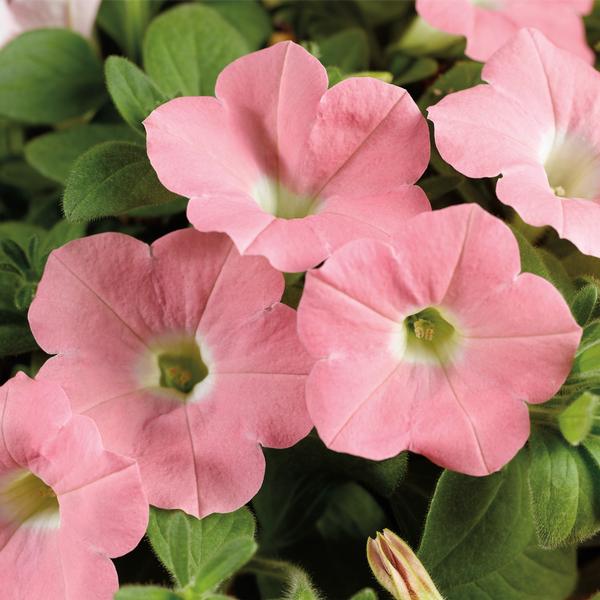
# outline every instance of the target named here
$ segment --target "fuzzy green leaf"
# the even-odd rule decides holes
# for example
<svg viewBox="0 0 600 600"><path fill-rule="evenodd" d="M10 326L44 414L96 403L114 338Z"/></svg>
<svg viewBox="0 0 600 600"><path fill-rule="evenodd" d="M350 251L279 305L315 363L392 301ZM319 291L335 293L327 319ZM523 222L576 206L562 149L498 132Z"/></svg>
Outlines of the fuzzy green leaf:
<svg viewBox="0 0 600 600"><path fill-rule="evenodd" d="M142 138L125 125L93 124L86 124L64 130L52 132L36 137L25 146L25 155L28 163L45 176L62 184L66 182L75 160L92 147L102 142L115 141L126 141L133 142L140 141Z"/></svg>
<svg viewBox="0 0 600 600"><path fill-rule="evenodd" d="M65 215L70 221L87 221L105 216L122 214L134 208L142 206L167 203L178 198L162 186L150 164L144 146L123 142L106 142L95 146L82 155L75 163L67 181L63 203Z"/></svg>
<svg viewBox="0 0 600 600"><path fill-rule="evenodd" d="M600 528L600 470L583 447L573 447L566 442L558 432L545 428L535 428L529 440L529 450L531 461L529 480L532 496L534 521L539 541L543 547L553 548L568 543L575 543L591 536Z"/></svg>

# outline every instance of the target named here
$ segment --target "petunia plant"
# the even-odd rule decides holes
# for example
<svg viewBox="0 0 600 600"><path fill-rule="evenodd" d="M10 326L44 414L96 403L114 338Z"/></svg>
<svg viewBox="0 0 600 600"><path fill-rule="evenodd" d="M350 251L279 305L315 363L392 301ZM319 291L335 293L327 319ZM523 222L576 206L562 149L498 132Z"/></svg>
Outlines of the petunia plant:
<svg viewBox="0 0 600 600"><path fill-rule="evenodd" d="M600 78L600 1L586 0L0 0L0 598L10 600L527 600L586 600L600 597Z"/></svg>

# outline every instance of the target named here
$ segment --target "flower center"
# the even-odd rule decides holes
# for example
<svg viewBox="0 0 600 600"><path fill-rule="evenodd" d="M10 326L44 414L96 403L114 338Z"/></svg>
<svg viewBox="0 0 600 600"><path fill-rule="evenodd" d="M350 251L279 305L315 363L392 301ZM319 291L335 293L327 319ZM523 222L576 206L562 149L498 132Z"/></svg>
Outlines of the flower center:
<svg viewBox="0 0 600 600"><path fill-rule="evenodd" d="M31 472L24 469L19 469L0 477L0 513L11 522L19 524L25 524L44 523L50 526L54 526L58 523L59 507L58 501L52 488Z"/></svg>
<svg viewBox="0 0 600 600"><path fill-rule="evenodd" d="M199 346L194 339L183 339L168 345L157 357L160 374L159 385L164 388L170 388L187 395L193 390L195 386L208 376L209 370L202 358Z"/></svg>
<svg viewBox="0 0 600 600"><path fill-rule="evenodd" d="M596 150L585 140L579 136L566 134L556 134L543 153L543 163L550 187L556 196L561 197L593 199L600 198L600 153Z"/></svg>
<svg viewBox="0 0 600 600"><path fill-rule="evenodd" d="M417 362L448 362L454 354L460 337L455 327L443 317L438 309L430 307L405 318L404 322L406 337L406 345L404 356L406 360Z"/></svg>
<svg viewBox="0 0 600 600"><path fill-rule="evenodd" d="M273 215L279 218L288 219L293 219L302 218L312 214L316 213L319 205L319 200L312 197L301 196L294 193L285 187L282 183L267 177L264 177L255 184L251 194L254 199L264 211Z"/></svg>

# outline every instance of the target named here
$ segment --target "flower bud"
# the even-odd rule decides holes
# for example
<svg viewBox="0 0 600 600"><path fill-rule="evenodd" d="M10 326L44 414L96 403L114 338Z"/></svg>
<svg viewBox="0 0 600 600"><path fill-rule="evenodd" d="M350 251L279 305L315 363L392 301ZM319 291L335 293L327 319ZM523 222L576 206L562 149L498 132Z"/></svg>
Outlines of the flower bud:
<svg viewBox="0 0 600 600"><path fill-rule="evenodd" d="M443 600L426 570L409 546L399 537L390 530L386 529L382 533L378 532L375 539L368 538L367 547L367 556L371 569L379 582L396 600Z"/></svg>

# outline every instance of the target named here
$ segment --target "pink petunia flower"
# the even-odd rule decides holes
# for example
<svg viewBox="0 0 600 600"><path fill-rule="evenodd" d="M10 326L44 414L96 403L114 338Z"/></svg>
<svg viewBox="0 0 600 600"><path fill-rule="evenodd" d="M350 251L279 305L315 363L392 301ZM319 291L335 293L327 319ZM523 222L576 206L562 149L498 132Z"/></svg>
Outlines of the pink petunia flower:
<svg viewBox="0 0 600 600"><path fill-rule="evenodd" d="M298 313L299 334L307 349L318 359L307 381L308 410L323 441L332 449L380 461L407 449L424 455L441 466L472 475L484 475L500 469L524 445L530 431L527 404L547 401L559 388L568 373L582 333L558 291L544 279L528 273L521 274L518 246L508 227L475 205L463 205L416 216L406 224L393 244L371 239L352 242L335 252L322 268L309 272Z"/></svg>
<svg viewBox="0 0 600 600"><path fill-rule="evenodd" d="M61 388L53 383L35 381L20 373L0 388L0 579L2 583L2 598L6 600L43 599L60 600L111 599L118 588L117 573L109 557L121 556L134 548L144 535L148 519L148 505L135 461L105 450L96 426L90 418L72 414L67 397Z"/></svg>
<svg viewBox="0 0 600 600"><path fill-rule="evenodd" d="M86 37L90 38L101 0L0 0L0 47L25 31L42 28L66 28L71 29Z"/></svg>
<svg viewBox="0 0 600 600"><path fill-rule="evenodd" d="M294 445L312 429L304 398L305 380L312 363L296 334L296 311L279 302L284 287L283 278L263 257L240 257L230 239L222 234L202 234L190 228L167 235L149 246L126 235L106 233L74 241L51 254L29 314L32 331L43 350L59 355L46 362L38 377L60 381L70 397L74 410L95 419L107 447L137 459L150 503L163 508L180 508L195 516L235 510L250 500L260 487L264 473L264 458L260 445L278 448Z"/></svg>
<svg viewBox="0 0 600 600"><path fill-rule="evenodd" d="M364 237L387 237L407 218L430 208L423 190L413 185L425 170L429 159L428 127L407 91L369 77L348 78L328 90L325 68L301 46L285 41L272 47L244 56L225 68L218 78L215 97L186 97L174 99L156 109L145 121L149 159L165 187L190 199L187 216L197 230L227 232L242 254L263 255L280 271L301 272L325 260L333 250L349 240Z"/></svg>
<svg viewBox="0 0 600 600"><path fill-rule="evenodd" d="M556 45L578 56L589 63L594 63L594 53L587 44L584 26L581 16L591 12L594 0L416 0L416 11L430 25L445 32L466 37L466 55L475 60L485 62L515 34L522 28L532 27L540 30Z"/></svg>
<svg viewBox="0 0 600 600"><path fill-rule="evenodd" d="M515 208L527 223L537 226L550 225L564 238L569 239L584 253L600 257L600 238L597 233L600 222L600 131L594 124L600 122L600 72L550 43L536 30L523 30L488 62L483 71L483 78L489 83L450 95L428 110L429 118L435 123L435 141L442 157L459 171L470 177L491 177L502 174L496 189L499 200Z"/></svg>

